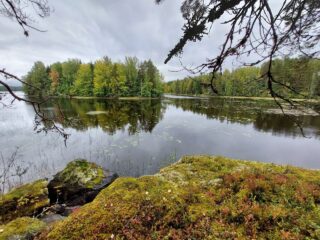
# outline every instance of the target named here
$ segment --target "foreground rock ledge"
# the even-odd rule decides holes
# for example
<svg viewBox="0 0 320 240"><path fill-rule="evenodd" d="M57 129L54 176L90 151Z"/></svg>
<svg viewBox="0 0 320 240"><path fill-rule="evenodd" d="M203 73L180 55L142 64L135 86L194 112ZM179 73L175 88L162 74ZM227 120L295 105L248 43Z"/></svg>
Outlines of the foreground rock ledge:
<svg viewBox="0 0 320 240"><path fill-rule="evenodd" d="M35 235L37 235L41 230L45 229L46 225L45 223L37 219L33 218L25 217L21 217L23 218L18 218L10 222L5 225L0 225L0 240L28 240L33 239Z"/></svg>
<svg viewBox="0 0 320 240"><path fill-rule="evenodd" d="M41 212L43 208L49 205L48 191L47 187L48 181L44 179L18 187L14 189L8 193L4 195L0 195L0 224L5 223L19 217L26 216L32 216L36 215Z"/></svg>
<svg viewBox="0 0 320 240"><path fill-rule="evenodd" d="M107 188L100 192L94 201L81 208L63 221L59 222L42 234L38 239L135 239L320 239L320 172L290 167L259 163L233 160L221 157L195 156L188 156L182 158L178 163L163 169L157 175L138 178L119 178Z"/></svg>

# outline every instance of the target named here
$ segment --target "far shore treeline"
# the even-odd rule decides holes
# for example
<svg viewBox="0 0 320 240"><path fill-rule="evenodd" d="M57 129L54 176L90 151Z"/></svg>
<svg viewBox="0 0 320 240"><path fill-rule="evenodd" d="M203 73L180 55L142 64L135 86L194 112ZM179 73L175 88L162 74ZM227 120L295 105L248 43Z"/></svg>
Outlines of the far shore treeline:
<svg viewBox="0 0 320 240"><path fill-rule="evenodd" d="M24 78L26 85L24 85L24 91L31 96L49 96L78 96L115 97L130 97L134 96L149 97L158 97L162 95L163 91L163 77L151 60L141 62L135 57L126 57L124 62L113 62L109 57L105 57L93 63L83 63L77 59L70 59L64 62L57 62L49 66L45 66L41 61L35 62L32 68Z"/></svg>
<svg viewBox="0 0 320 240"><path fill-rule="evenodd" d="M208 84L211 78L211 74L206 74L173 81L164 83L164 78L152 61L140 61L135 57L126 57L124 62L113 62L109 57L105 57L93 63L83 63L77 59L70 59L64 62L57 62L48 66L39 61L34 63L33 67L23 79L27 83L24 87L24 91L31 96L63 96L104 97L159 97L164 93L188 95L209 95L213 94ZM285 58L283 59L277 59L273 61L272 73L275 80L280 83L273 85L273 89L283 96L299 98L316 98L320 96L320 60L314 60L303 58ZM214 85L220 96L226 96L266 97L270 96L267 87L267 79L260 78L266 71L268 63L264 63L259 67L243 67L231 71L227 69L220 74L216 74Z"/></svg>
<svg viewBox="0 0 320 240"><path fill-rule="evenodd" d="M320 96L320 60L313 60L302 58L285 58L283 59L277 59L273 61L272 72L275 80L279 82L279 84L274 84L273 88L279 93L286 97L309 98L315 98ZM221 74L217 74L213 84L218 91L219 95L226 96L269 97L270 96L267 88L267 83L266 79L260 78L266 70L268 64L264 63L259 67L243 67L232 71L228 70L224 70ZM180 80L173 81L165 83L164 90L165 93L188 95L208 95L212 94L211 89L207 87L212 75L207 74L202 76L191 77ZM282 85L285 85L299 93L297 94Z"/></svg>

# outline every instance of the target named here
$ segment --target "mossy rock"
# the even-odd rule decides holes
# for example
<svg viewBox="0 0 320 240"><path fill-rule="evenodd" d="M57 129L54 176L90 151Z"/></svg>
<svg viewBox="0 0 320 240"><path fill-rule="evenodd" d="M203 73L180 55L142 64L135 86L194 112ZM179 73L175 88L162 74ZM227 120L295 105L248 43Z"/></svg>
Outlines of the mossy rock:
<svg viewBox="0 0 320 240"><path fill-rule="evenodd" d="M8 193L0 196L0 224L5 223L19 217L26 216L33 216L37 214L45 207L49 205L48 191L47 186L49 181L42 179L44 180L39 180L32 183L26 184L14 189Z"/></svg>
<svg viewBox="0 0 320 240"><path fill-rule="evenodd" d="M64 239L72 240L81 239L226 239L320 239L320 172L292 167L229 159L222 157L196 156L188 156L182 158L179 162L164 169L154 176L146 176L138 178L119 178L107 188L100 192L93 202L84 206L64 220L54 225L51 230L41 235L39 239L49 239L53 240Z"/></svg>
<svg viewBox="0 0 320 240"><path fill-rule="evenodd" d="M48 185L49 195L51 203L64 203L70 206L77 205L81 205L88 202L92 201L97 194L104 188L111 184L118 176L118 175L95 164L82 159L78 159L71 162L67 165L65 169L55 175L52 181L50 181Z"/></svg>
<svg viewBox="0 0 320 240"><path fill-rule="evenodd" d="M36 235L43 230L46 226L46 224L38 219L26 217L21 217L23 218L18 218L10 222L5 225L0 225L0 240L29 240L33 239L35 235Z"/></svg>

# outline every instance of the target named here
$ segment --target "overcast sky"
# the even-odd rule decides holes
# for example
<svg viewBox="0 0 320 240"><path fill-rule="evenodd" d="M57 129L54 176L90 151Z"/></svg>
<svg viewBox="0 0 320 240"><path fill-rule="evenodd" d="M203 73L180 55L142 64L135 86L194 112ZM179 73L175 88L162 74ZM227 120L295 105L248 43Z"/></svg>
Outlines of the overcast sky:
<svg viewBox="0 0 320 240"><path fill-rule="evenodd" d="M27 73L35 61L41 60L47 65L57 61L64 61L70 58L77 58L85 62L90 62L107 55L115 61L124 60L125 56L137 56L140 60L152 59L165 77L165 82L189 75L188 72L174 72L182 68L177 58L174 59L166 65L163 63L169 51L174 47L182 33L181 29L183 22L180 11L181 0L168 0L157 6L153 0L56 0L49 0L49 4L53 10L49 18L36 20L35 26L48 32L43 33L31 31L29 38L24 37L22 31L16 23L0 15L0 27L2 31L0 38L0 68L5 68L9 71L21 76ZM196 66L204 62L207 58L215 55L225 31L223 25L216 25L212 34L204 39L201 43L188 43L181 60L185 66ZM235 66L230 62L227 67L232 68Z"/></svg>

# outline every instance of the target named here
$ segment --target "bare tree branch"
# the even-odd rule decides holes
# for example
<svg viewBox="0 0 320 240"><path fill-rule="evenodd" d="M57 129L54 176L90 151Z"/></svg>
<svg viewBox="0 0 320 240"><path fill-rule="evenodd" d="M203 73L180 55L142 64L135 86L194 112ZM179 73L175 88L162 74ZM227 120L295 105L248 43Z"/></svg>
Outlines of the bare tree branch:
<svg viewBox="0 0 320 240"><path fill-rule="evenodd" d="M47 0L21 0L17 1L11 0L0 0L0 14L13 19L17 22L24 31L24 35L28 37L29 33L28 29L31 29L42 32L44 31L33 26L34 20L27 15L26 9L32 7L36 15L42 18L50 16L50 8L48 4ZM49 101L50 97L45 97L39 101L31 100L24 97L21 97L14 92L6 81L10 80L14 80L19 82L23 85L33 88L40 92L42 91L39 88L27 83L17 76L2 69L0 71L0 75L3 79L0 78L0 84L4 86L7 90L9 94L13 97L12 104L16 100L25 102L31 104L35 112L35 130L38 132L45 131L43 132L53 131L59 133L64 139L66 144L69 134L65 133L64 129L56 124L53 119L48 117L42 112L41 107L45 102ZM42 123L45 127L41 127Z"/></svg>
<svg viewBox="0 0 320 240"><path fill-rule="evenodd" d="M36 15L42 18L48 17L50 14L50 8L48 4L47 0L21 0L17 1L11 0L0 0L0 14L13 19L18 23L23 30L25 36L29 36L29 32L28 29L32 29L38 31L43 32L45 31L41 30L33 25L34 24L34 20L32 18L27 15L26 8L30 7L34 10Z"/></svg>
<svg viewBox="0 0 320 240"><path fill-rule="evenodd" d="M243 66L255 66L267 61L267 71L263 73L259 79L266 79L267 83L267 88L271 97L273 97L278 106L283 110L281 101L287 102L291 106L295 107L295 102L279 93L274 89L274 85L278 85L287 89L296 94L300 94L298 91L273 77L272 72L272 66L274 58L281 55L290 56L296 56L300 54L311 59L317 59L320 54L319 48L320 38L320 0L278 0L280 4L278 8L271 8L268 0L184 0L181 7L182 16L184 17L185 23L182 29L183 33L181 38L165 59L165 63L169 62L173 57L182 54L184 48L188 42L201 41L204 36L208 34L213 27L220 19L228 30L225 36L218 55L204 63L189 72L200 74L211 72L210 84L206 85L211 87L213 93L218 94L214 84L216 75L223 67L227 58L235 58L240 61L242 57L246 60L249 55L252 55L259 59L253 62L244 61ZM159 4L165 0L155 0ZM301 126L297 123L297 127Z"/></svg>
<svg viewBox="0 0 320 240"><path fill-rule="evenodd" d="M59 133L65 140L66 142L67 138L68 140L69 134L65 133L64 129L56 125L56 124L53 119L46 117L44 113L41 110L41 105L42 105L51 99L48 97L39 102L39 101L30 100L26 98L18 96L11 88L8 84L1 80L0 79L0 84L4 86L7 90L14 100L22 101L31 104L34 110L36 115L36 120L35 118L36 125L35 129L36 131L42 122L43 124L47 126L52 126L50 127L46 127L41 129L41 131L46 131L44 132L53 131ZM22 82L25 82L16 76L10 74L6 76L7 80L9 78L18 79ZM1 74L6 74L2 70Z"/></svg>

